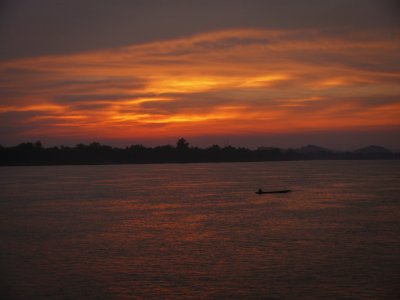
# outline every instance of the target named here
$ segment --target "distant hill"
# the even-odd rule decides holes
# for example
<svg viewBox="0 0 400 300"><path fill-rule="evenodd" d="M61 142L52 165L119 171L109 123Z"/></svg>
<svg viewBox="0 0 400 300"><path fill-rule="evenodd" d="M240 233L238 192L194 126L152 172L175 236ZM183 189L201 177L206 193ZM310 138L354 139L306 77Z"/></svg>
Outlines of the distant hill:
<svg viewBox="0 0 400 300"><path fill-rule="evenodd" d="M370 145L370 146L365 147L354 151L355 153L362 154L391 154L393 153L389 150L381 146Z"/></svg>

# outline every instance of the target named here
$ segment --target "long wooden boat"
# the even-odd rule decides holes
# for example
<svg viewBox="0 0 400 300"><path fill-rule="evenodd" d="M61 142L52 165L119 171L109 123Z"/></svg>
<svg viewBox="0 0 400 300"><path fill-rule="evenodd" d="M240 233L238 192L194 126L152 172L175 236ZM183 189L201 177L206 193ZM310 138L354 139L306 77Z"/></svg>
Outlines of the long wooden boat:
<svg viewBox="0 0 400 300"><path fill-rule="evenodd" d="M259 194L266 194L281 193L287 193L292 191L288 189L289 190L282 190L268 191L264 191L260 190L254 193Z"/></svg>

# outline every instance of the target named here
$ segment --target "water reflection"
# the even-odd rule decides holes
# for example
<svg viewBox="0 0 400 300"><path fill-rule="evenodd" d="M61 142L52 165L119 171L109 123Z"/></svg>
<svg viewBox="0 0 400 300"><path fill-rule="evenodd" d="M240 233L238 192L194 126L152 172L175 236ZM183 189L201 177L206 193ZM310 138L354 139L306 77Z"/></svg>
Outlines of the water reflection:
<svg viewBox="0 0 400 300"><path fill-rule="evenodd" d="M399 261L399 162L299 162L224 164L152 165L2 168L0 194L1 240L1 286L10 299L55 298L123 299L142 298L264 298L277 299L288 298L329 299L346 298L396 299L398 295ZM253 192L260 186L264 188L287 187L295 191L289 194L257 195Z"/></svg>

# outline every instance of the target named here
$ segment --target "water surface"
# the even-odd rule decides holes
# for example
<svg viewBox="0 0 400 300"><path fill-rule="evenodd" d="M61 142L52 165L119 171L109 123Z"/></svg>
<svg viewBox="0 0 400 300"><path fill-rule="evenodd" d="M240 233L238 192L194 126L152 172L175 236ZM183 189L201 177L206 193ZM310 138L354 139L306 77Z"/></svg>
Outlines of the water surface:
<svg viewBox="0 0 400 300"><path fill-rule="evenodd" d="M139 165L18 167L0 167L0 287L5 299L260 299L394 299L399 298L400 270L400 161L304 161L294 162ZM257 195L253 192L259 189L293 189L287 194Z"/></svg>

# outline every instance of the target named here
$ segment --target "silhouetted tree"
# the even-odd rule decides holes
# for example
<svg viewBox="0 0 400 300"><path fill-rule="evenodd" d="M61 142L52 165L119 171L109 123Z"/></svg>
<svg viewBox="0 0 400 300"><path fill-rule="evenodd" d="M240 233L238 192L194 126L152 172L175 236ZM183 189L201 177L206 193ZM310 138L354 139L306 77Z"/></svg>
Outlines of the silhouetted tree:
<svg viewBox="0 0 400 300"><path fill-rule="evenodd" d="M180 138L177 142L176 144L176 148L179 150L187 150L189 148L189 144L184 138Z"/></svg>
<svg viewBox="0 0 400 300"><path fill-rule="evenodd" d="M53 164L98 164L121 163L144 163L189 162L217 162L291 160L328 159L400 159L400 153L393 153L380 147L368 147L352 152L316 151L309 151L319 148L313 147L308 147L295 150L294 149L284 150L277 148L260 148L256 150L251 150L243 147L237 148L230 146L222 148L216 145L203 149L196 147L189 147L189 143L182 137L177 142L175 147L170 145L158 146L153 148L149 148L142 145L133 145L122 149L113 147L95 142L88 145L82 144L78 144L74 147L65 146L44 148L40 141L22 143L13 147L6 147L0 146L0 165L30 165Z"/></svg>

